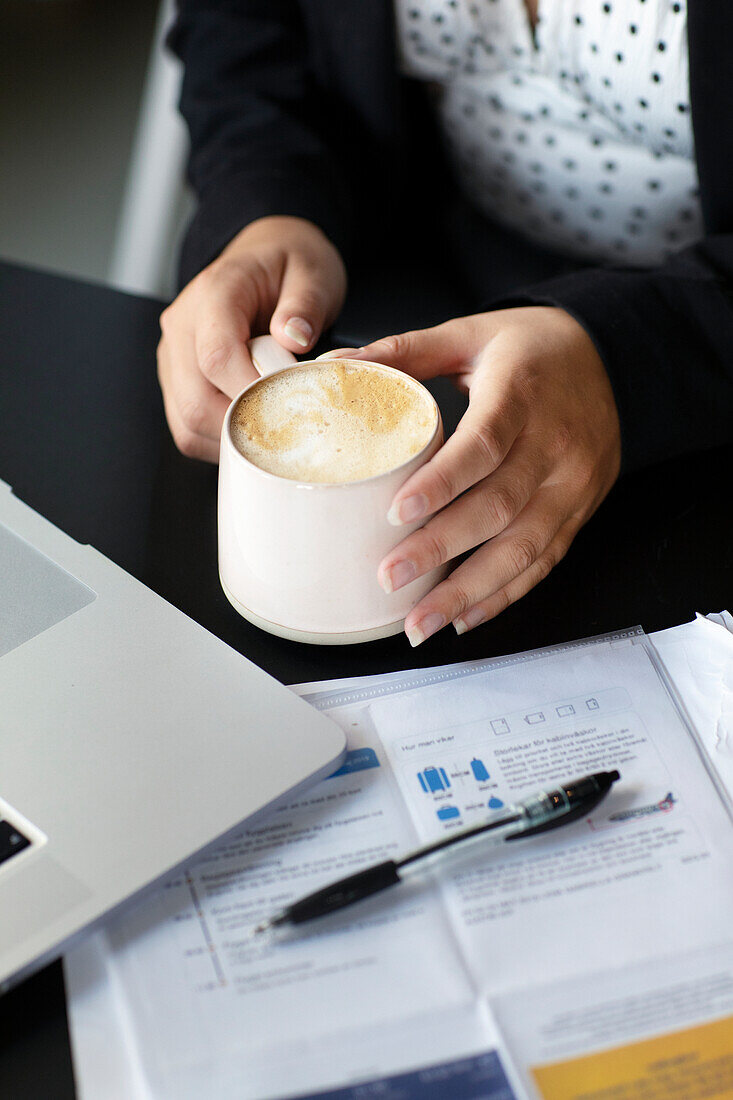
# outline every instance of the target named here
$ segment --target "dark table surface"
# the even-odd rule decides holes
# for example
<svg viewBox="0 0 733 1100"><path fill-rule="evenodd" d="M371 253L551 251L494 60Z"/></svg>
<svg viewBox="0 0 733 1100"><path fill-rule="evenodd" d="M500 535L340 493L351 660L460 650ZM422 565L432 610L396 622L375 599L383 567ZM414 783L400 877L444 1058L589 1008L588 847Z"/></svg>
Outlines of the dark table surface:
<svg viewBox="0 0 733 1100"><path fill-rule="evenodd" d="M678 624L702 612L733 606L733 545L730 503L733 480L733 447L680 457L624 479L580 534L564 560L544 583L497 619L460 638L447 629L413 652L403 637L351 647L310 647L266 635L239 618L220 591L216 565L216 470L178 455L167 433L154 369L160 303L0 262L0 475L19 497L84 544L89 542L232 646L285 683L434 665L520 651L641 623L649 631ZM20 1100L74 1097L61 966L55 963L0 999L0 1096ZM439 319L440 307L422 295L401 319L404 327ZM461 400L447 383L438 382L434 389L450 429L462 411ZM370 323L346 319L336 341L346 343L355 330L366 340ZM399 328L390 317L381 332Z"/></svg>

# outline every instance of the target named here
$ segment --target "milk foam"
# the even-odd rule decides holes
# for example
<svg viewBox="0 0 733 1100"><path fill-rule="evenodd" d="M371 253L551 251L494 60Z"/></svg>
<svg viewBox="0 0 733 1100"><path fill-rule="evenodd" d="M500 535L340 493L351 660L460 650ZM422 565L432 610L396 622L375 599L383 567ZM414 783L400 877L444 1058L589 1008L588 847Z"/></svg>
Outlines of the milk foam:
<svg viewBox="0 0 733 1100"><path fill-rule="evenodd" d="M369 478L400 466L424 448L434 433L437 417L432 401L408 378L384 369L350 365L340 359L291 369L263 381L245 394L236 407L231 421L231 436L236 447L252 464L281 477L311 483L341 483Z"/></svg>

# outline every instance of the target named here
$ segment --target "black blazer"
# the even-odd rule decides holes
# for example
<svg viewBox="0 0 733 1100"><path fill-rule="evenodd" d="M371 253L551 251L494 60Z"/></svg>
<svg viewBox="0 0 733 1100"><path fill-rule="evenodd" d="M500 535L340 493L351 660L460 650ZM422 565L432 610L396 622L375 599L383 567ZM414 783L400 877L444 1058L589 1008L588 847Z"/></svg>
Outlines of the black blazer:
<svg viewBox="0 0 733 1100"><path fill-rule="evenodd" d="M267 214L300 215L320 225L348 259L350 250L389 236L394 212L405 208L406 196L417 223L425 224L448 183L426 102L415 82L402 80L397 73L392 0L179 0L178 17L168 41L186 65L180 105L192 135L189 175L200 202L184 243L180 273L184 283L209 262L244 225ZM658 268L640 271L603 265L556 278L517 293L510 303L548 303L564 307L582 323L595 342L611 379L621 419L624 470L679 452L733 442L733 5L729 0L688 0L690 96L705 237ZM416 210L414 180L427 181L418 191L424 207Z"/></svg>

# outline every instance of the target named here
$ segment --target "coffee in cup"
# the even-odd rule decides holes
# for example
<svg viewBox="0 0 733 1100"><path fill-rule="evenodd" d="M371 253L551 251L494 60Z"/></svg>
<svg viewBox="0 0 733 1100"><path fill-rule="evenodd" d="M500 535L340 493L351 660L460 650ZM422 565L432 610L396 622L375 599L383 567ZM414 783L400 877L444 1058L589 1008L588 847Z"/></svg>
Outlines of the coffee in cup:
<svg viewBox="0 0 733 1100"><path fill-rule="evenodd" d="M403 629L405 615L447 573L444 565L388 595L377 583L378 564L396 544L421 525L417 522L396 528L386 520L393 497L410 476L435 454L443 440L441 417L431 394L411 377L384 365L345 359L325 359L279 368L254 382L230 404L222 429L219 480L219 573L225 595L240 614L255 625L285 638L321 644L344 644L386 637Z"/></svg>
<svg viewBox="0 0 733 1100"><path fill-rule="evenodd" d="M246 391L235 407L231 421L232 442L245 459L273 475L301 482L338 484L375 477L403 465L427 445L435 431L438 411L426 390L407 376L390 369L339 360L325 360L275 374Z"/></svg>

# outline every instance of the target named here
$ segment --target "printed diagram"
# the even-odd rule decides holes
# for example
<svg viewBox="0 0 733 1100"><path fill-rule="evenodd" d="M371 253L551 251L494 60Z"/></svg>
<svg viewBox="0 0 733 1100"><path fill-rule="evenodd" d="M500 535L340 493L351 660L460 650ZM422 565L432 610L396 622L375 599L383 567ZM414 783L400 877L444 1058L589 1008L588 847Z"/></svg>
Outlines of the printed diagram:
<svg viewBox="0 0 733 1100"><path fill-rule="evenodd" d="M416 774L422 790L426 793L435 793L451 790L451 779L444 768L431 765ZM490 774L482 759L475 757L470 761L470 772L457 766L453 767L453 778L461 781L471 774L478 783L484 783L490 780Z"/></svg>
<svg viewBox="0 0 733 1100"><path fill-rule="evenodd" d="M449 789L451 785L444 768L438 768L430 766L418 773L418 779L423 791L427 793L441 791Z"/></svg>
<svg viewBox="0 0 733 1100"><path fill-rule="evenodd" d="M482 758L474 756L467 766L454 762L447 767L429 765L416 774L421 790L439 804L434 810L439 821L444 822L456 821L467 813L471 816L490 810L498 810L505 806L505 801L494 792L498 784L491 782L491 775ZM454 800L462 795L466 798L463 806L458 806ZM486 794L492 791L487 801Z"/></svg>
<svg viewBox="0 0 733 1100"><path fill-rule="evenodd" d="M436 811L438 819L442 821L449 820L460 816L460 812L457 806L445 806Z"/></svg>
<svg viewBox="0 0 733 1100"><path fill-rule="evenodd" d="M471 769L476 780L480 782L487 781L490 777L489 773L483 761L475 757L471 760Z"/></svg>
<svg viewBox="0 0 733 1100"><path fill-rule="evenodd" d="M521 691L497 697L468 722L449 722L447 728L421 730L419 741L414 734L398 742L400 783L413 809L426 829L448 833L506 814L513 803L527 759L527 775L539 776L546 762L566 757L576 735L580 744L594 745L594 739L603 735L604 724L611 715L630 710L631 698L624 687L604 687L589 682L582 694L550 697L537 693L536 697L522 697ZM574 763L565 761L562 771L574 772ZM489 706L496 708L492 716Z"/></svg>
<svg viewBox="0 0 733 1100"><path fill-rule="evenodd" d="M588 720L588 712L602 712L604 716L628 708L630 701L628 693L624 688L608 688L589 697L584 696L554 700L545 703L539 708L529 712L524 709L487 719L490 730L497 736L510 734L519 735L527 732L527 728L542 725L546 728L559 723L568 724L575 721Z"/></svg>

